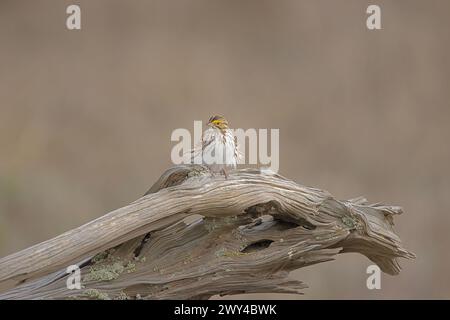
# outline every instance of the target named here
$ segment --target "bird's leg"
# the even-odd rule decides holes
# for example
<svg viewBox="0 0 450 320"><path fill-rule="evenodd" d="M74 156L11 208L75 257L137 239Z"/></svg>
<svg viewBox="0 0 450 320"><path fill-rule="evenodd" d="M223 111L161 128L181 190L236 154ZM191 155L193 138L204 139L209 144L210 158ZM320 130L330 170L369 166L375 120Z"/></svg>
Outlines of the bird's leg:
<svg viewBox="0 0 450 320"><path fill-rule="evenodd" d="M213 177L214 179L215 175L214 171L210 168L209 169L209 174L210 172L212 179Z"/></svg>
<svg viewBox="0 0 450 320"><path fill-rule="evenodd" d="M228 175L226 169L224 168L222 168L221 172L225 177L225 179L228 179Z"/></svg>

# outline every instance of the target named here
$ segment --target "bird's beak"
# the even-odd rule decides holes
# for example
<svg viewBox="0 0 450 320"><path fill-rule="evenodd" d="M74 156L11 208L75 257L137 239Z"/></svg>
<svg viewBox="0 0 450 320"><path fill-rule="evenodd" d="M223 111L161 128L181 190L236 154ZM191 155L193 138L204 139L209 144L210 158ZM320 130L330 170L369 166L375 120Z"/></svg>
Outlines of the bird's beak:
<svg viewBox="0 0 450 320"><path fill-rule="evenodd" d="M209 122L208 121L207 126L212 127L213 126L211 122Z"/></svg>

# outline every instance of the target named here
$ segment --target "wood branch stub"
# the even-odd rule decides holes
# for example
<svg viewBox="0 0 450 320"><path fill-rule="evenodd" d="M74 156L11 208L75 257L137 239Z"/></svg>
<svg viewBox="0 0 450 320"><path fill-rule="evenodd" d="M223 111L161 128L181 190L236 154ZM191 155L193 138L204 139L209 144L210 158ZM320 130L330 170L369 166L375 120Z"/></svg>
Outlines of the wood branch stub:
<svg viewBox="0 0 450 320"><path fill-rule="evenodd" d="M249 169L232 172L227 179L221 176L212 176L203 166L177 166L166 171L145 196L126 206L52 239L6 257L0 260L0 283L15 280L14 288L0 295L0 299L202 299L208 298L215 294L224 295L239 293L274 292L295 293L306 287L304 283L289 278L289 272L302 267L334 259L337 254L345 252L359 252L375 262L385 273L396 274L401 270L397 258L414 258L413 254L403 248L393 228L393 216L402 212L400 207L367 204L363 197L341 202L334 199L328 192L299 185L278 175ZM66 286L67 275L64 268L75 263L81 267L83 289L69 291Z"/></svg>

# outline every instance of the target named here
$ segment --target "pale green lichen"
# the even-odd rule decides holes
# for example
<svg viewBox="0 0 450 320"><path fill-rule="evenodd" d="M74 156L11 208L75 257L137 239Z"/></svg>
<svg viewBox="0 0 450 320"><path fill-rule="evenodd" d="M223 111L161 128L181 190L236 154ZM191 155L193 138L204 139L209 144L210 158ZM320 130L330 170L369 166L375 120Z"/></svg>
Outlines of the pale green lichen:
<svg viewBox="0 0 450 320"><path fill-rule="evenodd" d="M184 265L191 263L194 259L190 254L183 260L183 264L186 264Z"/></svg>
<svg viewBox="0 0 450 320"><path fill-rule="evenodd" d="M118 295L114 297L114 300L129 300L130 298L125 292L121 291Z"/></svg>
<svg viewBox="0 0 450 320"><path fill-rule="evenodd" d="M234 251L223 248L222 248L215 252L216 257L233 257L242 256L247 254L239 251Z"/></svg>
<svg viewBox="0 0 450 320"><path fill-rule="evenodd" d="M227 216L222 219L223 223L229 225L227 224L232 224L236 222L238 218L237 216Z"/></svg>
<svg viewBox="0 0 450 320"><path fill-rule="evenodd" d="M136 264L130 261L130 263L129 261L125 268L127 272L127 273L131 273L136 271Z"/></svg>
<svg viewBox="0 0 450 320"><path fill-rule="evenodd" d="M146 257L144 256L140 257L135 257L134 256L133 261L144 263L146 261Z"/></svg>
<svg viewBox="0 0 450 320"><path fill-rule="evenodd" d="M96 289L88 289L84 291L84 295L91 299L104 300L111 300L107 293L102 292Z"/></svg>
<svg viewBox="0 0 450 320"><path fill-rule="evenodd" d="M238 219L238 217L236 216L229 216L219 219L214 218L210 219L205 219L205 223L204 225L207 231L211 232L219 228L226 226L234 225Z"/></svg>
<svg viewBox="0 0 450 320"><path fill-rule="evenodd" d="M216 219L212 219L210 220L206 220L205 223L205 227L208 232L211 232L218 228L218 223L217 225Z"/></svg>
<svg viewBox="0 0 450 320"><path fill-rule="evenodd" d="M99 264L91 266L89 273L85 275L84 280L85 282L92 281L110 281L118 278L121 273L125 270L125 268L120 261L118 261L111 264Z"/></svg>
<svg viewBox="0 0 450 320"><path fill-rule="evenodd" d="M203 167L196 167L189 171L187 175L188 178L193 177L200 176L208 172L209 171L205 168Z"/></svg>
<svg viewBox="0 0 450 320"><path fill-rule="evenodd" d="M222 248L218 250L215 252L216 257L220 257L224 256L224 252L227 250L224 248Z"/></svg>
<svg viewBox="0 0 450 320"><path fill-rule="evenodd" d="M107 261L113 261L118 258L113 257L113 255L116 250L115 248L111 248L107 250L99 253L94 256L91 260L92 264L96 264Z"/></svg>
<svg viewBox="0 0 450 320"><path fill-rule="evenodd" d="M236 239L242 242L245 241L246 238L243 235L239 230L240 229L233 229L231 232L235 239Z"/></svg>
<svg viewBox="0 0 450 320"><path fill-rule="evenodd" d="M357 224L355 220L347 216L343 216L342 218L342 222L348 227L353 229L355 228Z"/></svg>
<svg viewBox="0 0 450 320"><path fill-rule="evenodd" d="M89 271L84 277L84 281L110 281L116 279L124 272L131 273L136 271L136 264L131 261L125 262L116 257L112 257L109 252L105 258L105 254L98 255L93 265L89 267ZM106 263L109 261L111 263Z"/></svg>
<svg viewBox="0 0 450 320"><path fill-rule="evenodd" d="M91 260L94 264L96 264L108 258L108 254L109 255L107 251L103 251L105 252L101 252L94 256Z"/></svg>

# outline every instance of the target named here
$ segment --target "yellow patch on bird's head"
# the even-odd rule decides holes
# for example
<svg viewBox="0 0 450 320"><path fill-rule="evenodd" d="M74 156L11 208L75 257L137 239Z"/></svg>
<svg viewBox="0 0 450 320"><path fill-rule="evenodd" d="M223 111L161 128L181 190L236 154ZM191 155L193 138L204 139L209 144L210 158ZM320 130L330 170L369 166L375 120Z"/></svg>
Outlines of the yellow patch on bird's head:
<svg viewBox="0 0 450 320"><path fill-rule="evenodd" d="M213 116L209 119L208 124L210 126L216 127L223 130L224 129L228 129L228 121L222 116L216 115L214 116Z"/></svg>

